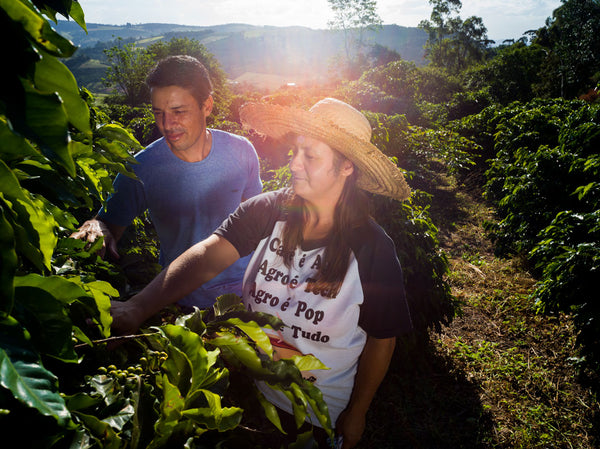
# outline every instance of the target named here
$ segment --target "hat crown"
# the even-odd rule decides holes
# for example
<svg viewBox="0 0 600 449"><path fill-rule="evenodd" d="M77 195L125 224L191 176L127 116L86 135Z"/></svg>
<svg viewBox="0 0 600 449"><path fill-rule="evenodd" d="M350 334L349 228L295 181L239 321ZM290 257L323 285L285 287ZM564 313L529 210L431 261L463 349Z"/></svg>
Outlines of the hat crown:
<svg viewBox="0 0 600 449"><path fill-rule="evenodd" d="M348 104L332 98L327 98L318 102L309 110L270 104L248 103L240 107L240 118L244 127L253 129L260 133L279 140L289 134L311 137L324 142L354 163L358 174L356 185L361 189L374 193L384 195L402 201L410 196L410 189L398 167L382 152L370 142L372 131L369 121L363 114Z"/></svg>
<svg viewBox="0 0 600 449"><path fill-rule="evenodd" d="M310 108L310 112L318 115L331 124L360 139L366 142L370 142L372 132L370 124L366 117L362 113L346 103L333 98L325 98Z"/></svg>

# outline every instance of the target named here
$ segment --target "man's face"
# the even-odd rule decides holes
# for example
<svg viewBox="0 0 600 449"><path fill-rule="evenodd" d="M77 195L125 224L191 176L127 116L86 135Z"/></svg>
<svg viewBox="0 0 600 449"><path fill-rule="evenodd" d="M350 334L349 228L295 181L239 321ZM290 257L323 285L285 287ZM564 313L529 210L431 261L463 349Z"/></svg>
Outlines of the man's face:
<svg viewBox="0 0 600 449"><path fill-rule="evenodd" d="M212 97L210 97L200 106L196 99L187 89L178 86L154 87L151 92L152 107L157 127L165 138L170 149L180 158L187 159L192 155L201 154L205 138L206 124L206 119L212 110Z"/></svg>

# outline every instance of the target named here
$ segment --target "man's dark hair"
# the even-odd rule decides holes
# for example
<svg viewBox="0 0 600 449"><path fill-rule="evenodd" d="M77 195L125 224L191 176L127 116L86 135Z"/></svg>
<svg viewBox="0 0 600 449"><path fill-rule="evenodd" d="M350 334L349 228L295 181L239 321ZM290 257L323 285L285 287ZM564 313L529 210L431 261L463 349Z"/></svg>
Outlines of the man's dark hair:
<svg viewBox="0 0 600 449"><path fill-rule="evenodd" d="M191 56L185 55L176 55L167 57L159 61L150 72L146 79L146 83L150 89L157 87L179 86L188 90L196 99L201 106L212 93L212 84L207 70L203 64L197 59Z"/></svg>

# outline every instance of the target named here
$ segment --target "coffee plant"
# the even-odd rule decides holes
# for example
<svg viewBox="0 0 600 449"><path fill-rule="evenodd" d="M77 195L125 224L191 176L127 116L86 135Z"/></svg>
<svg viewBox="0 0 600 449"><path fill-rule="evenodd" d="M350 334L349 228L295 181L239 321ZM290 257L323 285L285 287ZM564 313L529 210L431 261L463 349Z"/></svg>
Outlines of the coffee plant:
<svg viewBox="0 0 600 449"><path fill-rule="evenodd" d="M597 212L600 208L600 167L598 150L600 146L600 105L574 100L537 100L528 104L514 103L493 117L496 156L491 161L487 174L486 195L497 208L498 221L489 226L500 254L516 252L524 255L539 278L537 289L533 294L540 310L549 313L561 311L574 314L581 354L577 360L600 373L600 328L598 321L600 306L597 300L596 286L600 257L600 216Z"/></svg>
<svg viewBox="0 0 600 449"><path fill-rule="evenodd" d="M451 294L447 278L448 268L448 260L446 254L439 248L438 231L429 214L430 195L422 191L413 191L410 199L398 205L395 201L384 198L374 198L373 216L384 228L393 240L402 266L407 297L417 340L427 341L427 333L431 330L440 332L443 325L447 325L453 320L459 305Z"/></svg>
<svg viewBox="0 0 600 449"><path fill-rule="evenodd" d="M219 298L213 310L195 311L189 315L164 317L168 322L149 328L141 335L123 338L120 347L104 354L97 351L88 373L67 400L73 419L81 427L73 438L87 446L146 448L191 447L260 447L269 433L282 431L277 411L255 386L252 380L262 380L285 393L292 400L297 418L303 422L310 406L324 428L331 429L331 424L319 390L303 378L298 367L308 370L325 368L318 360L311 356L298 357L294 360L273 361L270 341L261 328L267 326L278 330L283 324L278 318L265 314L248 312L236 295L226 295ZM258 417L263 409L264 424Z"/></svg>
<svg viewBox="0 0 600 449"><path fill-rule="evenodd" d="M6 42L11 41L9 60L12 64L4 70L0 91L0 214L1 242L0 289L0 407L3 412L3 427L27 418L33 422L42 421L41 428L69 429L73 422L56 376L48 366L54 364L77 365L81 358L75 349L76 344L92 345L92 339L109 337L110 317L110 298L118 294L110 284L91 276L74 274L70 271L71 261L67 258L54 258L55 249L77 223L77 215L83 211L88 214L95 202L104 199L111 186L110 171L131 175L123 163L131 159L127 150L136 144L127 131L111 124L98 121L89 94L80 91L71 73L60 60L73 54L75 47L52 29L44 16L55 17L57 13L71 17L83 26L83 14L77 2L53 3L20 1L1 1L0 28ZM56 432L30 432L32 438L51 442ZM91 329L87 320L95 325Z"/></svg>
<svg viewBox="0 0 600 449"><path fill-rule="evenodd" d="M84 14L79 3L72 0L52 1L0 0L0 29L11 64L2 71L0 99L0 426L9 439L24 447L203 447L212 447L232 434L247 419L256 419L257 410L264 410L267 433L280 427L277 411L254 387L253 380L260 379L281 390L292 400L297 421L302 422L311 408L323 427L332 429L320 392L301 377L299 369L317 369L323 366L311 356L274 362L270 344L260 326L281 327L277 319L246 312L237 298L223 298L213 311L198 312L148 328L144 334L123 340L110 336L110 302L127 282L118 268L95 255L102 242L89 244L68 238L72 231L108 197L115 173L134 176L127 165L141 146L129 131L114 123L94 105L94 98L79 86L62 61L72 55L76 48L49 25L58 14L74 20L85 30ZM245 414L241 404L252 406L252 414Z"/></svg>

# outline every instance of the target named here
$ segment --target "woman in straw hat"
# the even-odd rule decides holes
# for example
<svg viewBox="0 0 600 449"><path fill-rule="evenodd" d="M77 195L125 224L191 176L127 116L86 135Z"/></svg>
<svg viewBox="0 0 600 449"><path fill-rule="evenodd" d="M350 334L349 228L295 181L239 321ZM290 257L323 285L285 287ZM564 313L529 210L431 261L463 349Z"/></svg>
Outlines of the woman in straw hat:
<svg viewBox="0 0 600 449"><path fill-rule="evenodd" d="M207 239L186 251L140 293L127 302L113 304L113 329L123 332L135 331L145 319L213 277L240 257L254 252L244 277L243 300L249 310L266 312L281 318L286 326L271 337L276 357L287 358L295 354L313 354L330 369L303 372L321 391L343 448L350 448L357 444L364 430L367 409L386 372L394 350L396 337L411 331L412 326L404 291L402 271L392 241L369 216L365 191L383 195L402 201L409 196L410 191L400 170L370 142L371 128L365 116L344 102L326 97L308 111L275 105L250 103L243 106L240 115L243 125L267 136L291 141L293 154L290 164L292 188L262 194L245 202ZM284 395L258 384L266 397L283 411L292 413L291 403ZM312 424L319 426L318 420L313 417Z"/></svg>

